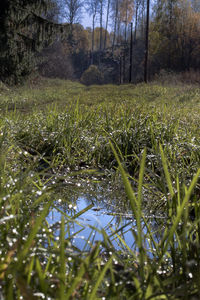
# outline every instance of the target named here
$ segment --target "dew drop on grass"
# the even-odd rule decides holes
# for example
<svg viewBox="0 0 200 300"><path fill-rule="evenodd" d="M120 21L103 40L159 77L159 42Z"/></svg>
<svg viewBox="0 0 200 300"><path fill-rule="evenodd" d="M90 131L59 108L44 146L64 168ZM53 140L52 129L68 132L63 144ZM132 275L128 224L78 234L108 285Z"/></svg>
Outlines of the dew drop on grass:
<svg viewBox="0 0 200 300"><path fill-rule="evenodd" d="M188 274L189 278L193 278L193 274L191 273Z"/></svg>
<svg viewBox="0 0 200 300"><path fill-rule="evenodd" d="M39 292L35 293L34 292L34 296L41 297L43 299L45 299L45 295L43 293Z"/></svg>

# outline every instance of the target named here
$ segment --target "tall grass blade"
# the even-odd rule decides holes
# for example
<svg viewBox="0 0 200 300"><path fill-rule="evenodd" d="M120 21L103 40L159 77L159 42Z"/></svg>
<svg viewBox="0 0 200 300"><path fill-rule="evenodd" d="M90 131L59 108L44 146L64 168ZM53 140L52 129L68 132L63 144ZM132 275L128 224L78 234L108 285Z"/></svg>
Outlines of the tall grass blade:
<svg viewBox="0 0 200 300"><path fill-rule="evenodd" d="M60 300L65 300L65 278L66 270L65 253L65 224L64 217L63 215L61 221L60 238Z"/></svg>
<svg viewBox="0 0 200 300"><path fill-rule="evenodd" d="M36 220L34 225L27 239L27 240L24 245L21 252L20 253L18 257L18 269L20 268L23 260L27 254L37 233L41 226L43 221L48 213L49 209L51 205L51 202L50 202L45 205L41 214Z"/></svg>
<svg viewBox="0 0 200 300"><path fill-rule="evenodd" d="M99 250L100 243L97 243L95 247L93 248L91 252L82 263L75 277L71 283L70 286L66 292L65 296L65 300L67 300L71 298L80 282L82 280L85 273L91 260L92 260L92 256L94 258L97 254Z"/></svg>
<svg viewBox="0 0 200 300"><path fill-rule="evenodd" d="M110 266L112 262L113 257L111 256L107 263L105 265L101 272L98 274L98 278L95 285L94 286L89 297L89 300L94 300L96 297L95 296L99 286L104 278L106 273L106 272Z"/></svg>
<svg viewBox="0 0 200 300"><path fill-rule="evenodd" d="M116 151L114 147L110 141L109 141L111 148L117 161L121 175L122 175L122 179L124 184L125 190L130 202L131 206L133 212L135 217L137 216L137 199L134 193L130 183L126 174L124 168L123 168Z"/></svg>
<svg viewBox="0 0 200 300"><path fill-rule="evenodd" d="M165 175L165 176L167 183L168 187L171 197L172 199L174 195L174 191L170 175L168 170L167 161L165 157L163 149L160 143L159 148L160 146L160 151L161 155L162 163Z"/></svg>
<svg viewBox="0 0 200 300"><path fill-rule="evenodd" d="M47 288L45 281L45 274L42 269L39 259L37 257L36 262L36 270L38 274L39 281L41 289L41 290L45 295Z"/></svg>
<svg viewBox="0 0 200 300"><path fill-rule="evenodd" d="M196 174L193 178L191 183L189 187L181 204L177 211L177 215L174 219L173 224L168 233L167 236L165 236L162 242L163 245L165 243L163 250L163 255L165 254L168 248L169 244L172 240L177 227L181 219L184 209L188 202L190 198L192 192L197 182L200 175L200 169L199 169ZM161 256L160 260L161 262L161 258L162 258Z"/></svg>

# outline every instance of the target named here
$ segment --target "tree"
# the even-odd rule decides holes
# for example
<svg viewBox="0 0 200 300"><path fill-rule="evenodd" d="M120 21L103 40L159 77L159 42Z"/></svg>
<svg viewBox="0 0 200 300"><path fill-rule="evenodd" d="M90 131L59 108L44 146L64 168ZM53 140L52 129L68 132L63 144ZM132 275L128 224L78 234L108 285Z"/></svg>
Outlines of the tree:
<svg viewBox="0 0 200 300"><path fill-rule="evenodd" d="M127 40L127 28L128 24L132 21L134 10L134 1L132 0L122 0L120 1L119 10L119 16L120 22L125 24L125 35L124 39L126 43Z"/></svg>
<svg viewBox="0 0 200 300"><path fill-rule="evenodd" d="M134 43L136 43L137 34L138 18L139 7L141 3L141 0L135 0L135 22L134 37Z"/></svg>
<svg viewBox="0 0 200 300"><path fill-rule="evenodd" d="M104 4L104 0L98 0L99 2L99 12L100 28L100 41L99 48L100 52L102 50L103 42L103 12Z"/></svg>
<svg viewBox="0 0 200 300"><path fill-rule="evenodd" d="M100 42L100 38L101 34L100 36L101 29L100 27L96 27L94 31L94 51L98 51L99 49ZM102 37L105 41L105 35L107 36L106 41L106 45L104 46L109 47L110 45L110 35L108 31L105 31L107 30L103 28L102 31Z"/></svg>
<svg viewBox="0 0 200 300"><path fill-rule="evenodd" d="M107 5L106 20L105 34L104 43L104 50L105 50L107 42L107 35L108 23L110 11L110 4L111 0L107 0Z"/></svg>
<svg viewBox="0 0 200 300"><path fill-rule="evenodd" d="M65 31L68 32L68 25L65 26L51 22L44 18L45 15L49 7L49 1L41 0L1 0L0 21L0 79L5 82L12 83L16 83L21 81L23 77L31 73L35 66L35 53L40 50L48 43L50 43L55 36Z"/></svg>
<svg viewBox="0 0 200 300"><path fill-rule="evenodd" d="M119 16L119 0L112 0L112 8L114 23L113 37L112 48L112 52L114 52L114 49L116 38L117 25Z"/></svg>
<svg viewBox="0 0 200 300"><path fill-rule="evenodd" d="M177 71L184 71L192 68L196 69L200 64L199 54L200 48L200 42L199 38L200 34L200 15L193 6L193 1L183 0L169 0L167 3L163 0L159 0L157 4L154 8L155 10L154 14L155 16L153 21L150 25L150 59L154 69L158 72L159 68Z"/></svg>
<svg viewBox="0 0 200 300"><path fill-rule="evenodd" d="M93 54L94 48L94 38L95 22L96 16L98 9L99 5L99 1L97 0L90 0L86 1L86 6L85 4L86 10L88 10L89 15L92 16L92 46L91 50ZM93 63L93 62L94 61L90 62ZM93 56L92 59L93 61Z"/></svg>
<svg viewBox="0 0 200 300"><path fill-rule="evenodd" d="M83 1L79 0L62 0L63 16L70 25L74 24L80 21L81 17L82 9L83 5Z"/></svg>
<svg viewBox="0 0 200 300"><path fill-rule="evenodd" d="M144 73L144 80L147 84L148 80L148 64L149 48L149 21L150 5L150 0L147 0L147 8L146 25L146 31L145 48L145 56Z"/></svg>
<svg viewBox="0 0 200 300"><path fill-rule="evenodd" d="M200 1L198 0L191 0L192 9L195 11L193 12L200 13Z"/></svg>

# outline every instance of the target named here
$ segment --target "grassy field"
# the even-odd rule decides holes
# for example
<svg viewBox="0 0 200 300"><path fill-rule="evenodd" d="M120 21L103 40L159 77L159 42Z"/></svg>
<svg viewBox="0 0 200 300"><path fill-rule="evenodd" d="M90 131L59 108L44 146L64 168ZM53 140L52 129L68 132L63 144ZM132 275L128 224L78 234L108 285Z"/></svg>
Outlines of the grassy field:
<svg viewBox="0 0 200 300"><path fill-rule="evenodd" d="M199 179L200 153L199 125L200 121L200 87L192 85L161 85L157 83L115 86L111 85L87 87L75 82L39 78L22 86L11 88L0 85L0 186L0 231L0 299L162 299L200 299L200 258L199 254L200 222L200 183ZM125 190L131 209L136 221L136 228L131 230L135 241L135 249L130 249L119 234L119 228L110 237L102 230L103 242L98 242L91 246L91 251L82 253L71 244L70 224L76 222L77 217L76 211L69 215L64 214L59 224L59 237L55 234L53 229L45 219L51 206L58 210L58 192L67 178L92 181L94 173L99 180L107 178L116 185L121 183ZM155 212L160 210L166 218L161 221L159 229L161 237L158 241L155 237L155 228L149 224L143 209L147 207ZM124 247L124 251L116 251L113 246L113 235ZM91 234L95 232L95 228L91 228ZM88 207L78 215L87 211Z"/></svg>

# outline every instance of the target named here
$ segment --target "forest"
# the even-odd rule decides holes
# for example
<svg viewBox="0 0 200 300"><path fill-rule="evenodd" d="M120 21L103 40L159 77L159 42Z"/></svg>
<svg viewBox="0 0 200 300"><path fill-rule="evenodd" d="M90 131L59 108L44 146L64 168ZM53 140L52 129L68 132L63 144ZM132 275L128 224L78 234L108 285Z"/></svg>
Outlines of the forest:
<svg viewBox="0 0 200 300"><path fill-rule="evenodd" d="M0 300L190 300L200 300L200 46L200 0L1 0L0 9Z"/></svg>
<svg viewBox="0 0 200 300"><path fill-rule="evenodd" d="M155 1L135 0L91 0L86 1L76 0L52 0L44 6L33 4L20 4L20 1L2 1L1 22L1 37L0 53L1 71L0 75L2 82L18 83L27 75L36 70L43 76L53 78L89 81L90 73L97 71L96 76L92 76L97 81L92 83L113 83L117 84L130 82L135 83L150 80L164 72L168 73L173 72L178 73L192 70L199 71L200 65L200 5L198 0L159 0ZM91 18L91 27L84 28L81 24L87 16ZM83 75L91 65L95 65L97 69ZM38 1L42 3L47 1Z"/></svg>

